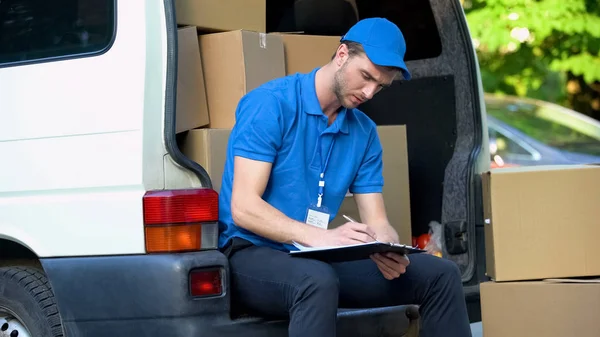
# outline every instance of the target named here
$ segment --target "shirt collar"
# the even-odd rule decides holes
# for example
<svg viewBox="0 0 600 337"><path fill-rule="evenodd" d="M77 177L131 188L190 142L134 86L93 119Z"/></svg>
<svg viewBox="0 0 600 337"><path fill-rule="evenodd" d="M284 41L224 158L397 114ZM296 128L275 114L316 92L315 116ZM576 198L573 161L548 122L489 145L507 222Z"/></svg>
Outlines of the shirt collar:
<svg viewBox="0 0 600 337"><path fill-rule="evenodd" d="M302 82L302 99L304 112L311 115L316 115L320 116L324 115L317 97L315 86L315 79L316 73L319 68L315 68L308 74L304 75ZM332 132L340 132L348 134L347 108L342 107L339 112L331 128Z"/></svg>

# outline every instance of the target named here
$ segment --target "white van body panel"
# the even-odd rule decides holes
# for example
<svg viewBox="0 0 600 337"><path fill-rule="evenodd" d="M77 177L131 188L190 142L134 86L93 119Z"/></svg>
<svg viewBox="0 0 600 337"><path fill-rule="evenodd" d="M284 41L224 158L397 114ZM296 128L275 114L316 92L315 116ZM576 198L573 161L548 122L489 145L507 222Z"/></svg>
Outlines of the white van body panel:
<svg viewBox="0 0 600 337"><path fill-rule="evenodd" d="M41 257L107 255L145 253L142 204L145 191L165 188L165 170L178 185L189 187L195 181L192 176L169 160L163 141L166 70L166 35L164 5L161 0L128 0L117 2L116 40L106 53L96 56L0 68L0 153L2 157L0 180L0 237L21 243Z"/></svg>

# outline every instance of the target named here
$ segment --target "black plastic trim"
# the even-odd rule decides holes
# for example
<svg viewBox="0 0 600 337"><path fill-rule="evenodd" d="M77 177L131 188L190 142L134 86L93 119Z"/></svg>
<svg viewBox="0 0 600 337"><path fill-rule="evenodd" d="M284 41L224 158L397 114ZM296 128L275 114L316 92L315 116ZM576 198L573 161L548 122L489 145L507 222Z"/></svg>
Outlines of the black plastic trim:
<svg viewBox="0 0 600 337"><path fill-rule="evenodd" d="M8 62L4 63L0 62L0 69L21 66L36 64L47 63L61 61L100 56L106 53L111 49L115 42L117 33L118 11L118 6L117 0L113 0L112 33L111 38L106 46L98 51L82 53L70 54L59 56L39 58L29 60L13 62Z"/></svg>
<svg viewBox="0 0 600 337"><path fill-rule="evenodd" d="M230 296L228 290L229 265L226 256L217 250L180 254L142 255L58 258L44 258L40 260L50 282L57 301L67 336L75 336L84 331L89 322L111 322L122 321L139 322L135 325L151 324L155 321L164 324L171 319L193 318L198 329L213 325L212 320L230 321ZM191 297L189 286L190 271L201 269L212 270L216 268L221 270L223 295L201 298ZM178 336L188 335L185 326L170 328L175 330L169 335ZM114 330L112 335L120 335Z"/></svg>
<svg viewBox="0 0 600 337"><path fill-rule="evenodd" d="M188 158L181 152L177 144L176 137L176 109L177 87L178 57L178 42L176 16L174 4L173 0L164 0L167 40L166 84L165 93L165 116L164 139L168 153L176 163L192 171L199 179L203 187L209 188L213 188L211 180L208 173L202 166Z"/></svg>
<svg viewBox="0 0 600 337"><path fill-rule="evenodd" d="M463 282L467 282L473 278L476 273L477 258L476 247L476 235L475 226L478 221L477 216L477 203L482 203L482 195L475 190L475 179L474 168L482 147L482 121L480 99L477 73L478 65L473 54L473 47L463 9L458 0L454 0L452 3L458 23L458 27L465 41L467 61L471 66L471 81L474 87L472 100L473 104L474 129L473 140L474 147L469 158L469 165L467 165L467 175L465 183L467 184L468 213L467 214L469 255L467 269L463 276Z"/></svg>

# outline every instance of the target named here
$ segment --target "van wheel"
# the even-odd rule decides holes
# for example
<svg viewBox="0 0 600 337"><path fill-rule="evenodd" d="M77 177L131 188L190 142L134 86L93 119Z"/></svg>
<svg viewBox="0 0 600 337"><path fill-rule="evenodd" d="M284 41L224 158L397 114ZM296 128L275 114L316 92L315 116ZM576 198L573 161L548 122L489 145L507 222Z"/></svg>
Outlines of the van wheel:
<svg viewBox="0 0 600 337"><path fill-rule="evenodd" d="M0 336L21 337L31 337L35 336L46 337L63 337L63 332L61 320L51 287L43 271L29 267L2 267L0 271Z"/></svg>

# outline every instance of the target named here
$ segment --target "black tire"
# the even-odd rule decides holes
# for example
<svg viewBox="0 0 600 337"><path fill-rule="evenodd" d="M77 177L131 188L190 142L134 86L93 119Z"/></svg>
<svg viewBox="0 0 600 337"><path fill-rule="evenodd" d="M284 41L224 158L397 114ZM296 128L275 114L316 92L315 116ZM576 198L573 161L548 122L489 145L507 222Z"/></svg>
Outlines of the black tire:
<svg viewBox="0 0 600 337"><path fill-rule="evenodd" d="M38 269L30 267L15 267L4 267L0 268L0 312L7 311L18 319L27 329L32 336L49 337L63 337L63 332L61 320L52 290L44 272ZM0 326L0 329L5 329L5 331L0 331L0 335L3 333L11 334L10 325Z"/></svg>

